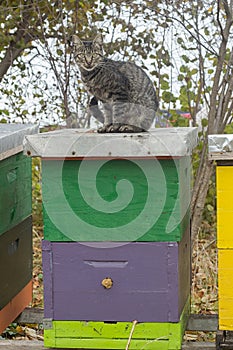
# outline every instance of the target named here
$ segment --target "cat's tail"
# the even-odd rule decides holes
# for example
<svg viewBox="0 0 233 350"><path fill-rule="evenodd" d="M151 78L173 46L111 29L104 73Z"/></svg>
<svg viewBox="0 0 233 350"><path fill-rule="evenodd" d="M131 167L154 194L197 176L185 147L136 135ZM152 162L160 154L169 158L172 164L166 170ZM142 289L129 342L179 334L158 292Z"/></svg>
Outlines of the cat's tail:
<svg viewBox="0 0 233 350"><path fill-rule="evenodd" d="M96 97L94 95L90 101L89 105L89 109L93 117L97 119L99 122L104 123L104 116L102 112L99 108L98 105L98 101Z"/></svg>

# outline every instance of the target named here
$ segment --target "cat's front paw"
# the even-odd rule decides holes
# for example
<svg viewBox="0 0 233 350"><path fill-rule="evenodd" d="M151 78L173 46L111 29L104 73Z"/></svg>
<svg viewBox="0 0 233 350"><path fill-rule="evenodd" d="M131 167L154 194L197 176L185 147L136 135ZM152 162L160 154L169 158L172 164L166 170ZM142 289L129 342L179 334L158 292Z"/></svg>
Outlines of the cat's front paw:
<svg viewBox="0 0 233 350"><path fill-rule="evenodd" d="M121 126L121 124L117 123L113 123L115 124L111 124L108 128L107 132L112 133L118 133Z"/></svg>
<svg viewBox="0 0 233 350"><path fill-rule="evenodd" d="M136 133L145 131L145 130L137 126L125 124L126 125L121 125L118 132L125 133Z"/></svg>
<svg viewBox="0 0 233 350"><path fill-rule="evenodd" d="M109 129L112 125L113 124L104 124L103 126L97 129L97 132L100 133L105 133L110 132L108 131Z"/></svg>

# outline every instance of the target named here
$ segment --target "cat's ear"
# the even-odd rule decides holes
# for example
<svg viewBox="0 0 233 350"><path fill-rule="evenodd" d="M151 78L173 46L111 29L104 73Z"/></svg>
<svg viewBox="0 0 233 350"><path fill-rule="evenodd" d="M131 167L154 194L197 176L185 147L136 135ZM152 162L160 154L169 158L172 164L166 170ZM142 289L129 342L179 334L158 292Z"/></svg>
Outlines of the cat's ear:
<svg viewBox="0 0 233 350"><path fill-rule="evenodd" d="M103 46L103 42L102 35L101 34L97 34L97 35L93 41L94 46L95 45L99 45L97 46L101 47Z"/></svg>
<svg viewBox="0 0 233 350"><path fill-rule="evenodd" d="M83 42L81 41L77 35L73 35L72 38L73 45L77 47L79 46L83 46Z"/></svg>

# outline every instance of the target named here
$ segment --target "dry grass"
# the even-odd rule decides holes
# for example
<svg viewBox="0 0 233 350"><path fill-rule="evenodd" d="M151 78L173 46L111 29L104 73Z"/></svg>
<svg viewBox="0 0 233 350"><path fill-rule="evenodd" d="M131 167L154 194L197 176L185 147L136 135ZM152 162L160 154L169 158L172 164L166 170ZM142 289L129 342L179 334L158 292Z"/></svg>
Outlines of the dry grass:
<svg viewBox="0 0 233 350"><path fill-rule="evenodd" d="M201 228L199 235L193 243L192 262L192 274L191 297L191 313L202 314L214 314L218 312L218 300L217 259L216 234L216 229L205 222L204 222ZM215 332L186 332L186 340L215 341Z"/></svg>
<svg viewBox="0 0 233 350"><path fill-rule="evenodd" d="M217 255L216 240L211 236L208 237L197 239L194 244L194 248L192 258L192 285L191 289L192 301L192 313L198 313L211 314L217 312L218 305L217 292L218 294L217 279Z"/></svg>
<svg viewBox="0 0 233 350"><path fill-rule="evenodd" d="M34 227L33 230L33 295L32 306L35 307L43 307L43 280L42 261L42 256L41 243L43 236L43 231L41 227Z"/></svg>

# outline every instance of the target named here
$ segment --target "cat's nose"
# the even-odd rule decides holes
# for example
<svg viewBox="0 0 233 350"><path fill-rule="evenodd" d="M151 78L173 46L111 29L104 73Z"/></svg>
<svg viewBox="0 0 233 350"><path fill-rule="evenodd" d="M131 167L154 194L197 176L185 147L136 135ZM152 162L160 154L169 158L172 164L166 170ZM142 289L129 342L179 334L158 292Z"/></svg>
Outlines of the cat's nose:
<svg viewBox="0 0 233 350"><path fill-rule="evenodd" d="M86 64L89 66L91 66L92 62L92 59L86 59Z"/></svg>

